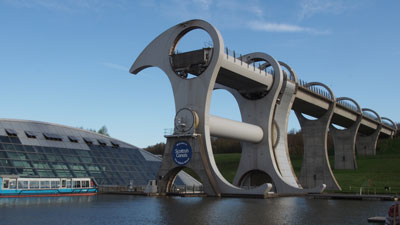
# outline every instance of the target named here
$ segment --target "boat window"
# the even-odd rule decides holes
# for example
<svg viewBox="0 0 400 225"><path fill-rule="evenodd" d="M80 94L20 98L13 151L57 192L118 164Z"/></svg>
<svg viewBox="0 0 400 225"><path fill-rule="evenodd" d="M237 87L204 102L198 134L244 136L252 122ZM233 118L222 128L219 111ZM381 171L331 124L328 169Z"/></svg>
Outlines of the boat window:
<svg viewBox="0 0 400 225"><path fill-rule="evenodd" d="M89 181L82 181L82 188L86 188L89 187Z"/></svg>
<svg viewBox="0 0 400 225"><path fill-rule="evenodd" d="M50 188L50 181L40 181L40 188L42 189L46 189Z"/></svg>
<svg viewBox="0 0 400 225"><path fill-rule="evenodd" d="M9 180L4 180L3 183L3 188L8 189L9 187Z"/></svg>
<svg viewBox="0 0 400 225"><path fill-rule="evenodd" d="M66 187L66 180L62 180L61 183L61 187L64 188Z"/></svg>
<svg viewBox="0 0 400 225"><path fill-rule="evenodd" d="M67 188L71 188L71 180L67 180Z"/></svg>
<svg viewBox="0 0 400 225"><path fill-rule="evenodd" d="M81 183L78 179L77 181L73 181L73 187L76 188L81 188Z"/></svg>
<svg viewBox="0 0 400 225"><path fill-rule="evenodd" d="M10 180L9 184L9 188L12 189L16 189L17 184L16 181L17 180Z"/></svg>
<svg viewBox="0 0 400 225"><path fill-rule="evenodd" d="M30 181L29 184L29 188L32 189L38 189L39 187L39 181Z"/></svg>
<svg viewBox="0 0 400 225"><path fill-rule="evenodd" d="M28 181L18 181L18 189L28 189Z"/></svg>
<svg viewBox="0 0 400 225"><path fill-rule="evenodd" d="M51 188L55 189L53 188L59 188L59 186L60 182L58 181L51 181Z"/></svg>

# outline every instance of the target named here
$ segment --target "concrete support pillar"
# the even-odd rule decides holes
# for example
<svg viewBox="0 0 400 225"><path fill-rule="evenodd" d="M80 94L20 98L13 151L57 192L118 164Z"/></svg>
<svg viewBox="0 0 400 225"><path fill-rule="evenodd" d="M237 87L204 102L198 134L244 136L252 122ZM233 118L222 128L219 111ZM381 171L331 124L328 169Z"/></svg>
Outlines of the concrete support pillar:
<svg viewBox="0 0 400 225"><path fill-rule="evenodd" d="M253 188L265 183L272 183L272 192L282 195L288 195L314 193L320 193L326 188L322 184L311 189L304 190L297 184L285 146L278 144L281 133L275 130L276 135L273 135L274 129L283 129L286 141L287 121L291 107L293 102L292 98L296 89L296 83L289 81L284 81L281 65L270 56L264 53L252 53L241 57L246 62L265 60L265 65L272 66L274 70L274 82L270 92L264 96L257 99L251 99L247 98L237 91L226 87L220 87L229 91L235 98L238 103L243 122L257 125L263 129L263 139L257 143L253 143L246 141L241 141L242 151L240 162L234 179L233 184L239 187L246 188ZM280 105L276 104L280 95ZM276 113L279 113L281 117L276 117ZM274 147L278 146L277 151L274 151ZM277 119L278 123L274 122L274 117ZM285 83L287 86L282 88ZM276 108L281 105L280 109Z"/></svg>
<svg viewBox="0 0 400 225"><path fill-rule="evenodd" d="M359 114L356 121L349 127L343 130L336 129L331 123L330 128L330 133L334 142L335 158L334 168L337 169L353 169L351 170L357 169L356 154L355 147L356 139L359 127L361 123L362 118L362 114L361 109L357 102L349 98L343 97L345 98L337 98L337 102L344 100L349 100L353 102L357 106Z"/></svg>
<svg viewBox="0 0 400 225"><path fill-rule="evenodd" d="M369 135L365 135L360 133L357 136L356 144L357 154L361 156L367 155L372 156L376 155L376 149L377 143L381 129L382 129L382 120L378 113L371 109L365 108L362 109L363 112L369 112L375 115L376 119L379 123L378 127L377 128L373 133Z"/></svg>
<svg viewBox="0 0 400 225"><path fill-rule="evenodd" d="M302 186L306 188L314 187L322 184L326 184L326 189L331 190L341 190L341 188L337 182L331 169L328 157L327 140L328 129L336 103L334 99L333 99L327 112L321 117L316 120L307 120L301 113L296 111L296 115L299 120L301 127L304 145L304 152L302 165L299 180ZM334 98L332 91L331 93L332 98ZM314 83L310 83L312 86ZM326 87L326 89L330 89Z"/></svg>
<svg viewBox="0 0 400 225"><path fill-rule="evenodd" d="M287 134L289 117L296 96L298 79L296 73L290 66L283 62L279 61L280 65L288 70L287 78L281 91L279 102L276 107L274 117L274 126L273 145L275 158L278 168L283 180L289 185L303 190L304 192L311 191L302 188L293 169L289 153Z"/></svg>
<svg viewBox="0 0 400 225"><path fill-rule="evenodd" d="M366 136L362 134L358 134L357 137L356 144L357 154L360 156L372 156L376 155L376 149L377 143L379 136L381 128L381 124L378 129L373 133L370 135Z"/></svg>
<svg viewBox="0 0 400 225"><path fill-rule="evenodd" d="M357 169L357 165L355 151L355 147L356 137L359 125L361 121L357 122L349 128L345 130L341 130L337 129L332 126L330 128L330 133L333 139L334 144L335 156L335 160L334 169Z"/></svg>
<svg viewBox="0 0 400 225"><path fill-rule="evenodd" d="M200 146L203 146L199 143L202 140L200 136L176 137L171 136L167 138L167 142L163 156L163 160L160 168L158 174L158 183L159 193L164 194L169 193L176 176L181 170L185 168L189 168L193 170L200 178L200 182L202 183L204 192L211 196L220 196L221 193L216 182L210 174L212 169L208 166L208 163L203 163L203 161L207 161L207 157L202 152ZM174 147L177 143L187 143L187 146L190 146L191 150L191 157L189 162L183 165L179 165L174 161L173 154Z"/></svg>

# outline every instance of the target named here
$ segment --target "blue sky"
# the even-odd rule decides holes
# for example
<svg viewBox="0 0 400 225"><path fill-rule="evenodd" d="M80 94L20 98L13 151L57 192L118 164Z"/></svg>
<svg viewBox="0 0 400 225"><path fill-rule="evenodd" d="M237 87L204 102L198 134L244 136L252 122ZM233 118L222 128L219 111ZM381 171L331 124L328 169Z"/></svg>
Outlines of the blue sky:
<svg viewBox="0 0 400 225"><path fill-rule="evenodd" d="M285 62L292 66L300 78L306 81L319 81L329 86L337 97L347 96L356 100L363 107L374 109L382 116L388 117L395 121L400 121L399 89L400 37L400 1L358 0L243 1L211 0L168 0L164 1L92 0L0 0L0 59L1 109L0 118L9 118L45 121L72 126L98 129L103 125L107 126L112 136L140 147L145 147L165 140L163 134L164 128L173 128L174 109L172 91L167 78L158 68L145 69L137 77L129 73L128 69L143 49L158 35L175 24L192 19L205 19L219 29L224 39L225 46L244 54L257 51L265 52L277 59ZM238 108L232 96L222 91L214 91L211 113L240 121ZM202 48L207 40L190 33L181 48ZM291 115L290 128L298 128L297 118Z"/></svg>

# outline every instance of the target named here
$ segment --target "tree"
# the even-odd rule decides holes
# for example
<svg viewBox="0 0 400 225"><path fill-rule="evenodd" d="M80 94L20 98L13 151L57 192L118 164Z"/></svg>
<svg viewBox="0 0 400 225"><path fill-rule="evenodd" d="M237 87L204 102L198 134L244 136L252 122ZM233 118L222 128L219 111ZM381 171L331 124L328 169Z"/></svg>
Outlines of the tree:
<svg viewBox="0 0 400 225"><path fill-rule="evenodd" d="M397 130L396 134L394 135L396 136L400 136L400 130ZM397 129L400 129L400 123L396 123Z"/></svg>
<svg viewBox="0 0 400 225"><path fill-rule="evenodd" d="M110 136L108 132L108 130L106 126L104 124L97 132L96 129L89 128L79 127L79 129L82 129L87 130L92 132L97 133L108 136Z"/></svg>
<svg viewBox="0 0 400 225"><path fill-rule="evenodd" d="M149 146L143 149L145 150L152 153L153 154L159 155L163 155L165 147L165 143L162 142L158 143L154 145Z"/></svg>
<svg viewBox="0 0 400 225"><path fill-rule="evenodd" d="M106 126L104 124L97 132L97 133L102 134L107 136L111 136L108 134L108 130Z"/></svg>

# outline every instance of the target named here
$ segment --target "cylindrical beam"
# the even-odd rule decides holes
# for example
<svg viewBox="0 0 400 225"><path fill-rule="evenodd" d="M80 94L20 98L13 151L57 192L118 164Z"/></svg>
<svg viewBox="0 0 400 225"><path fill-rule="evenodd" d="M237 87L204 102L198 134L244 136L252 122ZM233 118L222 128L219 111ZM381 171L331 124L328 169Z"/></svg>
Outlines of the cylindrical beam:
<svg viewBox="0 0 400 225"><path fill-rule="evenodd" d="M263 131L261 127L252 124L240 122L228 119L215 116L210 116L209 120L210 132L212 136L233 139L250 142L257 143L261 141L263 137Z"/></svg>

